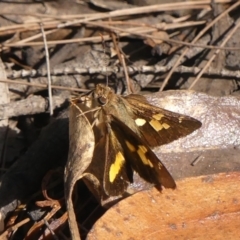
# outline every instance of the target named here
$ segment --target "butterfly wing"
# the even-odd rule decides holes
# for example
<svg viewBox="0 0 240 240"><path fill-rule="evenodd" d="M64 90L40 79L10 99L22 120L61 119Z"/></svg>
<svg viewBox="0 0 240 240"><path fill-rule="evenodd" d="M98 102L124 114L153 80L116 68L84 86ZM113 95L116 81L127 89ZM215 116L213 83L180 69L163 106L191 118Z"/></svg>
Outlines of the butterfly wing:
<svg viewBox="0 0 240 240"><path fill-rule="evenodd" d="M136 124L140 130L141 133L150 147L158 146L169 143L179 138L186 136L201 127L201 122L191 117L176 113L151 105L147 101L143 96L131 94L125 97L125 98L130 106Z"/></svg>
<svg viewBox="0 0 240 240"><path fill-rule="evenodd" d="M107 194L113 196L122 194L126 189L129 182L132 182L132 177L133 173L132 169L136 171L142 178L148 182L153 183L160 190L162 185L167 188L175 188L176 186L175 181L165 167L145 142L142 141L126 124L122 123L119 119L112 116L113 120L110 124L111 126L111 132L109 135L109 147L108 156L106 161L105 170L104 181L105 185L104 187Z"/></svg>
<svg viewBox="0 0 240 240"><path fill-rule="evenodd" d="M130 162L126 159L122 145L120 143L118 137L113 129L109 128L108 129L108 133L106 134L105 151L105 162L104 179L103 183L106 194L110 196L117 196L122 194L126 189L130 182L133 182L133 178L132 180L133 174L132 169L130 165Z"/></svg>

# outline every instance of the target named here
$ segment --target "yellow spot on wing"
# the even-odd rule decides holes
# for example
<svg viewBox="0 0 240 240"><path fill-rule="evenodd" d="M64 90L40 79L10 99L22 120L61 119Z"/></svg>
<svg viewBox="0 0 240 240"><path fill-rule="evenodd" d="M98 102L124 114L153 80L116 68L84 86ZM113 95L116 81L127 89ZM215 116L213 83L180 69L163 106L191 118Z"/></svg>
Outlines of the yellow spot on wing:
<svg viewBox="0 0 240 240"><path fill-rule="evenodd" d="M143 126L146 122L146 120L145 119L137 118L135 121L135 122L137 125L138 126Z"/></svg>
<svg viewBox="0 0 240 240"><path fill-rule="evenodd" d="M109 172L109 181L112 183L115 179L122 167L125 161L125 159L121 152L118 152L115 159L115 162L112 164L111 165Z"/></svg>
<svg viewBox="0 0 240 240"><path fill-rule="evenodd" d="M162 125L158 120L153 119L149 122L152 127L157 131L158 131L162 130L163 126Z"/></svg>
<svg viewBox="0 0 240 240"><path fill-rule="evenodd" d="M171 128L169 127L171 126L166 123L162 123L162 124L157 120L153 119L149 122L152 127L157 131L161 131L163 128L166 129Z"/></svg>
<svg viewBox="0 0 240 240"><path fill-rule="evenodd" d="M158 113L160 114L156 114L152 116L153 118L157 120L161 120L161 118L165 115Z"/></svg>
<svg viewBox="0 0 240 240"><path fill-rule="evenodd" d="M147 148L145 146L141 145L139 145L138 148L137 152L140 158L145 165L150 165L148 166L153 167L153 165L146 156L147 150Z"/></svg>
<svg viewBox="0 0 240 240"><path fill-rule="evenodd" d="M139 145L138 148L138 150L142 151L144 154L147 152L147 148L143 145Z"/></svg>
<svg viewBox="0 0 240 240"><path fill-rule="evenodd" d="M162 124L163 128L167 129L171 127L166 123L164 123Z"/></svg>
<svg viewBox="0 0 240 240"><path fill-rule="evenodd" d="M131 142L125 141L128 148L131 152L135 152L136 151L135 147L130 143Z"/></svg>

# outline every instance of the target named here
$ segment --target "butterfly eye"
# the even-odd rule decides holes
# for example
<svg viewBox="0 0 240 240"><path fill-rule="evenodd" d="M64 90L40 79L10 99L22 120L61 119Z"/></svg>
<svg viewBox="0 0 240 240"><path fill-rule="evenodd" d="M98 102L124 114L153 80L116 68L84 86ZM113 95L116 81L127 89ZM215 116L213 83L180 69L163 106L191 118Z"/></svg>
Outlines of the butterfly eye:
<svg viewBox="0 0 240 240"><path fill-rule="evenodd" d="M99 104L104 105L107 103L107 98L106 98L102 96L98 98L98 100Z"/></svg>

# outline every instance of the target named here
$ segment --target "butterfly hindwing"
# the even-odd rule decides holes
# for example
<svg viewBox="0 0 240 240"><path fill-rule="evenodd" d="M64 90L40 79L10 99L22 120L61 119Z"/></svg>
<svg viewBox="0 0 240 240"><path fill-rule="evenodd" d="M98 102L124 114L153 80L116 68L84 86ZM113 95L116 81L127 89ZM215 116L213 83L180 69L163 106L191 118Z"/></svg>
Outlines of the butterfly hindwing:
<svg viewBox="0 0 240 240"><path fill-rule="evenodd" d="M154 153L152 151L145 142L144 142L129 128L118 119L113 117L114 120L110 123L113 134L115 139L118 143L113 143L119 147L121 154L116 157L114 163L109 163L115 158L108 158L109 161L106 165L106 181L110 180L109 176L115 176L116 174L116 181L112 182L110 181L109 185L113 188L119 188L117 182L126 178L126 175L123 174L126 169L128 170L128 178L127 176L128 181L132 182L132 171L133 170L129 171L129 167L136 171L142 178L148 182L155 184L156 187L160 189L162 185L167 188L175 188L175 182L170 174ZM124 157L124 169L120 169L120 163ZM114 165L118 166L115 170L119 170L118 175L112 166ZM105 191L109 193L109 189L105 187ZM115 149L114 151L115 156L117 156ZM109 147L114 144L109 143ZM121 142L117 140L121 140ZM131 176L129 176L130 172Z"/></svg>
<svg viewBox="0 0 240 240"><path fill-rule="evenodd" d="M126 189L129 184L129 183L133 181L132 178L133 175L132 170L130 164L127 160L122 147L118 139L118 136L116 136L116 132L109 128L105 144L105 160L104 181L103 180L105 192L110 196L114 196L121 195Z"/></svg>

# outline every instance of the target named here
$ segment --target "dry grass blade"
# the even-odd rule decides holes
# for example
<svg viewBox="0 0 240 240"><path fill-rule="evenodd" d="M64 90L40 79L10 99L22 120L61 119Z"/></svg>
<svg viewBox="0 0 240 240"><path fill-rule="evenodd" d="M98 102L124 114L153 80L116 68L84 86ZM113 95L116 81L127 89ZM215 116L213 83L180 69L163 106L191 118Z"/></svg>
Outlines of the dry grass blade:
<svg viewBox="0 0 240 240"><path fill-rule="evenodd" d="M231 11L237 8L240 4L239 0L238 2L237 2L231 6L225 11L217 17L211 22L196 36L192 42L192 44L195 44L210 28L218 21ZM190 48L186 48L182 53L181 55L176 62L164 80L164 81L160 89L160 91L164 91L163 90L173 73L175 69L180 63L183 58L189 49Z"/></svg>
<svg viewBox="0 0 240 240"><path fill-rule="evenodd" d="M220 49L217 49L214 53L212 57L209 59L207 63L203 68L198 74L196 78L190 86L189 89L193 89L193 88L199 80L206 70L208 68L215 58L220 51ZM225 45L238 29L240 25L240 21L238 21L234 27L221 44L220 47L224 47Z"/></svg>
<svg viewBox="0 0 240 240"><path fill-rule="evenodd" d="M11 236L13 240L25 238L36 239L44 232L46 238L51 235L60 239L98 238L103 239L128 238L151 239L178 239L182 236L203 238L200 234L207 232L210 238L227 238L226 233L238 233L239 203L237 194L239 178L240 130L240 96L228 96L240 94L240 37L239 18L240 1L220 0L177 1L170 3L140 6L133 1L124 8L121 4L127 1L120 0L114 6L108 1L97 0L81 1L52 1L18 2L0 0L0 49L2 56L0 86L4 94L0 96L0 123L4 123L0 129L0 147L3 176L0 181L0 225L2 232L0 239ZM168 132L175 139L184 121L181 117L174 120L174 125L160 122L167 116L166 110L187 115L203 123L200 129L184 138L154 149L157 158L162 161L173 177L166 174L169 184L178 179L178 189L174 192L163 189L162 193L150 190L154 184L161 186L162 181L155 182L144 173L154 169L151 165L151 149L143 150L144 138L155 147L151 130L159 131L159 139L169 139ZM65 173L57 176L58 184L39 195L39 187L47 172L58 167L65 168ZM92 91L79 97L75 92L85 92L105 85L107 76L107 85L117 93L114 98L105 98L100 91ZM147 126L146 135L136 138L130 130L136 127L141 129ZM132 163L138 170L141 165L140 175L143 179L129 171ZM139 119L140 111L133 110L135 106L146 107L144 114ZM156 108L151 105L162 108L163 117L152 112ZM138 157L139 161L128 163L131 153ZM126 92L139 94L126 97L119 96ZM141 94L148 94L146 98L150 105L145 106L145 101ZM155 158L154 166L158 169L160 164ZM51 102L50 111L54 115L49 116L49 97ZM171 90L159 93L159 88ZM64 193L66 197L66 205L62 202ZM65 177L65 194L63 187L63 177ZM172 114L167 121L173 119L176 115ZM125 104L132 98L132 105ZM194 87L195 91L185 90ZM107 208L111 209L103 216ZM107 102L113 103L109 108ZM66 222L69 215L69 226ZM143 1L149 3L155 0ZM145 190L135 195L131 194ZM124 201L114 206L120 200ZM106 154L110 152L111 158Z"/></svg>
<svg viewBox="0 0 240 240"><path fill-rule="evenodd" d="M40 22L40 26L42 34L45 50L46 59L47 69L48 88L49 105L50 115L53 115L53 108L52 91L52 85L50 72L50 68L49 53L47 43L46 37L43 26Z"/></svg>

